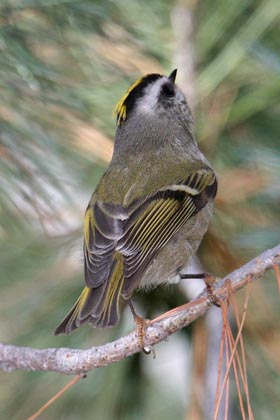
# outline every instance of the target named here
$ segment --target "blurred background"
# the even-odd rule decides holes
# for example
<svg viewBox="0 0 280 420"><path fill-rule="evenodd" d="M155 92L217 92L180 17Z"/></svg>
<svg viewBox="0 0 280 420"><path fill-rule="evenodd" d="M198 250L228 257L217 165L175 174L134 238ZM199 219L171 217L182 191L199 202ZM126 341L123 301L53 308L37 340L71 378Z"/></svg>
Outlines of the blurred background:
<svg viewBox="0 0 280 420"><path fill-rule="evenodd" d="M131 312L124 310L121 323L117 328L101 331L85 326L69 336L54 337L51 333L73 303L83 287L82 246L83 215L91 194L111 156L115 125L112 109L131 82L146 73L157 72L168 74L174 67L178 68L178 83L187 95L195 116L197 141L219 175L219 189L214 217L199 252L199 259L207 271L223 276L264 250L277 244L280 237L279 217L280 195L279 171L280 167L280 108L279 3L275 0L181 0L126 1L70 0L0 0L0 184L0 342L35 347L62 347L84 348L105 343L131 331L134 327ZM212 308L208 315L156 347L156 359L140 354L114 365L92 372L45 412L40 419L211 419L220 333L219 310ZM274 274L270 272L253 286L244 330L249 386L255 419L280 419L279 298ZM10 373L0 372L0 418L21 420L31 415L70 379L65 376L53 373L15 371ZM147 295L139 294L134 298L140 314L152 317L188 300L192 294L185 280L181 286L157 289ZM230 401L231 418L241 418L234 385Z"/></svg>

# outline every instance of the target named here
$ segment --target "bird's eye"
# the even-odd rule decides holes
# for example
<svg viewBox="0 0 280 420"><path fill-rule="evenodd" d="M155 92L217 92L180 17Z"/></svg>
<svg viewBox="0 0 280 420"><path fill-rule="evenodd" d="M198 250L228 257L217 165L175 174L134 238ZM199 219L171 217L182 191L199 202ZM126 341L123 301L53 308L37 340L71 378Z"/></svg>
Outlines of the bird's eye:
<svg viewBox="0 0 280 420"><path fill-rule="evenodd" d="M167 83L165 83L162 87L162 92L165 96L170 97L174 96L175 94L175 88L173 83L171 82Z"/></svg>

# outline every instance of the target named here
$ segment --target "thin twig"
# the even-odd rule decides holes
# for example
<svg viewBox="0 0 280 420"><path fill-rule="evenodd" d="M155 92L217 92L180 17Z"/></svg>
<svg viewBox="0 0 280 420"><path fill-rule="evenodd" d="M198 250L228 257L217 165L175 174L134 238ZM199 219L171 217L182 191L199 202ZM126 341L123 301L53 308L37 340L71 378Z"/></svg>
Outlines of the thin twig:
<svg viewBox="0 0 280 420"><path fill-rule="evenodd" d="M128 335L117 340L104 345L84 350L61 348L36 349L27 347L21 347L3 344L0 343L0 369L7 371L15 369L39 371L53 371L68 374L83 374L99 367L103 367L117 362L136 353L141 351L136 332L134 331ZM146 328L145 343L148 346L152 346L164 340L170 335L188 325L205 313L211 305L208 300L206 290L204 290L202 294L192 301L175 310L170 313L156 319ZM227 293L227 289L225 285L227 279L230 279L233 293L245 286L247 283L247 277L250 276L250 282L262 277L265 271L272 268L275 265L280 265L280 244L274 248L266 251L237 270L231 273L216 284L214 294L221 300L226 299Z"/></svg>

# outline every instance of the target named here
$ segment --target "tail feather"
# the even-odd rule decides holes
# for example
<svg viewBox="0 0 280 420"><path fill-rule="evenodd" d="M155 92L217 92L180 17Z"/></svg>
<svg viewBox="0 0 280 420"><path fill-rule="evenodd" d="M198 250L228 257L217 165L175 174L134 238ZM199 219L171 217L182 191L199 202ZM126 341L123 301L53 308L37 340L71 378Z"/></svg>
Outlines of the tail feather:
<svg viewBox="0 0 280 420"><path fill-rule="evenodd" d="M100 301L102 301L106 288L106 283L103 284L97 288L92 289L88 287L84 288L89 290L88 295L81 305L80 304L80 308L78 316L78 320L81 320L86 319L93 316L98 316L98 306Z"/></svg>
<svg viewBox="0 0 280 420"><path fill-rule="evenodd" d="M92 316L89 322L92 326L96 327L103 328L116 325L119 321L120 315L120 310L119 308L120 304L121 292L124 278L121 277L114 287L114 284L109 284L109 286L105 298L102 311L97 318Z"/></svg>
<svg viewBox="0 0 280 420"><path fill-rule="evenodd" d="M124 278L123 277L123 263L121 255L116 253L109 277L103 284L96 288L91 288L85 287L74 305L53 333L56 335L63 334L68 334L82 325L88 322L95 327L102 328L116 325L119 321L120 316L119 311L120 301Z"/></svg>
<svg viewBox="0 0 280 420"><path fill-rule="evenodd" d="M57 327L54 332L54 335L64 334L68 334L75 330L76 329L82 324L87 322L87 318L84 318L84 322L81 320L78 321L79 314L84 305L86 304L87 300L91 300L92 296L92 289L85 287L77 300L65 317Z"/></svg>

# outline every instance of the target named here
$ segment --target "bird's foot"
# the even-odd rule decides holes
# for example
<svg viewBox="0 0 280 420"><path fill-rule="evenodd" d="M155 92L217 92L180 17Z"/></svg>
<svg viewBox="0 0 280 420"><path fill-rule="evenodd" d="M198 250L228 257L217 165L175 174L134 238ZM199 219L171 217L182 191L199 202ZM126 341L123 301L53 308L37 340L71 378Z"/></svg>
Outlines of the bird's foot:
<svg viewBox="0 0 280 420"><path fill-rule="evenodd" d="M209 273L197 273L195 274L180 274L181 279L194 279L196 278L203 279L205 283L207 292L208 300L209 298L210 303L218 307L222 306L221 305L219 299L214 293L214 287L215 283L219 280L218 278Z"/></svg>
<svg viewBox="0 0 280 420"><path fill-rule="evenodd" d="M128 302L131 311L134 318L134 321L136 325L136 328L138 340L139 345L144 353L148 355L152 352L152 350L150 346L145 345L145 328L149 325L151 321L142 317L137 314L135 310L131 301L130 299Z"/></svg>

